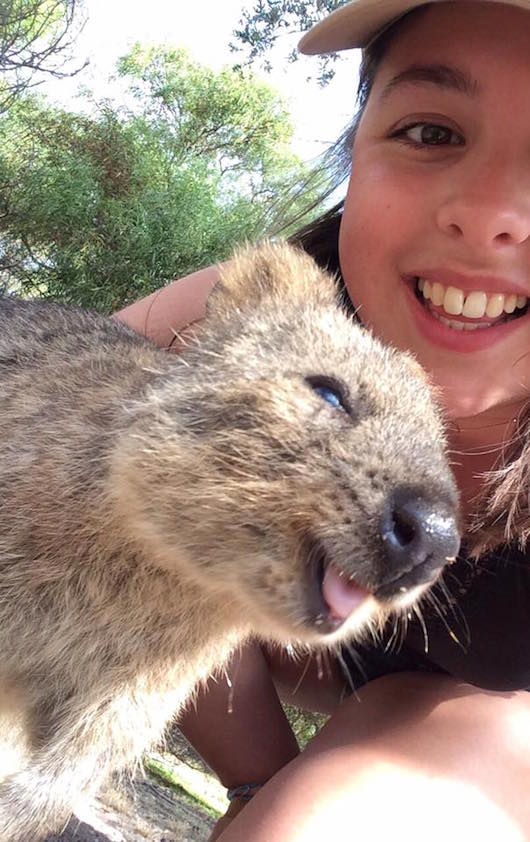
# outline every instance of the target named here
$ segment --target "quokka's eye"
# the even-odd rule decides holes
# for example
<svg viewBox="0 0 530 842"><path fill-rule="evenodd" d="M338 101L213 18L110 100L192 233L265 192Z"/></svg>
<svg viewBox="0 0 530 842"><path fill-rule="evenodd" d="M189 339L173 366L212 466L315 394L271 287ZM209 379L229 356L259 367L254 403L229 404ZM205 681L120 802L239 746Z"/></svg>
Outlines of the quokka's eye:
<svg viewBox="0 0 530 842"><path fill-rule="evenodd" d="M333 378L326 376L317 376L307 376L306 381L313 391L317 394L327 403L334 408L341 409L349 413L350 410L344 387L340 382Z"/></svg>

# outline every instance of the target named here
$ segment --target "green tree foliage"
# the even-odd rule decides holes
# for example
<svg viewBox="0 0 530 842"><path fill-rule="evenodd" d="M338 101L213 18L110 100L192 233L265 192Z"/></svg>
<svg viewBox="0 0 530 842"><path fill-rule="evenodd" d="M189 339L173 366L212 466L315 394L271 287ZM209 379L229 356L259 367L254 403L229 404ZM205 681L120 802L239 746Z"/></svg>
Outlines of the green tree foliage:
<svg viewBox="0 0 530 842"><path fill-rule="evenodd" d="M301 35L328 14L343 5L347 0L254 0L254 5L244 10L237 29L233 33L235 40L231 47L234 51L243 53L245 62L251 64L258 60L267 71L271 69L270 55L278 40L284 33ZM319 82L326 85L334 75L333 64L338 58L336 53L319 58ZM295 47L288 54L288 61L296 61L299 55Z"/></svg>
<svg viewBox="0 0 530 842"><path fill-rule="evenodd" d="M80 0L0 0L0 110L5 109L13 99L34 83L39 74L45 73L60 77L77 72L80 68L73 69L70 62L70 49L82 22L80 14Z"/></svg>
<svg viewBox="0 0 530 842"><path fill-rule="evenodd" d="M130 102L119 110L109 102L98 103L89 117L60 110L34 97L23 97L0 121L0 280L25 294L39 293L108 311L148 293L168 281L226 257L236 243L261 237L268 225L279 192L305 176L301 164L288 149L292 130L285 110L277 94L246 71L224 70L218 73L193 63L184 51L164 49L143 50L137 47L119 63L119 73L127 88Z"/></svg>

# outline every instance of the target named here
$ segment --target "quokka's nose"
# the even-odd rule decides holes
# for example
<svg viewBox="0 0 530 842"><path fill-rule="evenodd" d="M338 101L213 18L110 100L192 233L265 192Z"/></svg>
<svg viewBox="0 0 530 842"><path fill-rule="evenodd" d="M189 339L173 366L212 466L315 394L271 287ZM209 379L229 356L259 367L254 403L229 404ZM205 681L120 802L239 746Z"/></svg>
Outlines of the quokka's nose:
<svg viewBox="0 0 530 842"><path fill-rule="evenodd" d="M400 488L392 494L385 510L381 523L381 533L386 561L385 569L381 571L380 585L386 590L394 584L401 590L430 582L445 564L456 556L459 549L460 541L454 508L446 503L438 500L433 500L412 489Z"/></svg>

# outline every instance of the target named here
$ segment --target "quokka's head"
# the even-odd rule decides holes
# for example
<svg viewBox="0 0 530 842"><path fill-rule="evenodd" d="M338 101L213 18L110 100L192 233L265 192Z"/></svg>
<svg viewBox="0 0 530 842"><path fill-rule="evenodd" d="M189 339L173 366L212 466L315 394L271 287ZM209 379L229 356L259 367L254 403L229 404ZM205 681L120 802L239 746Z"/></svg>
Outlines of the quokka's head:
<svg viewBox="0 0 530 842"><path fill-rule="evenodd" d="M234 606L234 619L249 622L256 632L281 641L330 644L415 601L458 551L457 492L445 457L443 428L424 374L412 357L386 349L337 307L335 282L302 253L287 246L269 245L237 254L223 271L222 282L212 295L204 323L171 374L156 380L146 401L139 403L131 436L121 455L121 487L130 524L158 561Z"/></svg>

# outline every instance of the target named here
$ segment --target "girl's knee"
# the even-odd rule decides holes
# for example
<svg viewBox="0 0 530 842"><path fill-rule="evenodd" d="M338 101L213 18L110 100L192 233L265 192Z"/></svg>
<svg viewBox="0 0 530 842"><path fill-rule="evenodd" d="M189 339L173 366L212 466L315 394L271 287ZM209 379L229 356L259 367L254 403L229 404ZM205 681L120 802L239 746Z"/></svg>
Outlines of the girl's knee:
<svg viewBox="0 0 530 842"><path fill-rule="evenodd" d="M419 763L428 763L430 759L461 766L463 754L468 758L475 756L495 758L497 750L507 751L515 757L530 757L530 694L524 691L503 693L484 691L445 676L413 673L402 673L378 679L361 688L358 694L345 701L310 747L309 752L347 744L353 752L368 750L391 754L395 752Z"/></svg>
<svg viewBox="0 0 530 842"><path fill-rule="evenodd" d="M403 674L374 681L360 691L359 700L349 699L329 722L306 754L316 764L310 775L327 783L323 799L334 798L331 786L336 788L335 814L351 814L364 823L362 830L368 832L372 821L371 839L383 839L391 830L393 839L421 840L427 827L429 839L447 838L448 834L455 840L471 838L513 840L518 842L530 838L530 810L526 793L530 776L530 695L526 693L489 693L441 676Z"/></svg>
<svg viewBox="0 0 530 842"><path fill-rule="evenodd" d="M441 676L401 674L374 681L360 691L358 700L349 698L304 753L274 778L236 820L226 842L245 839L257 842L318 842L333 828L342 827L346 838L392 839L419 842L427 838L434 840L481 838L481 842L522 842L530 837L530 815L526 790L530 774L530 695L522 693L488 693Z"/></svg>

